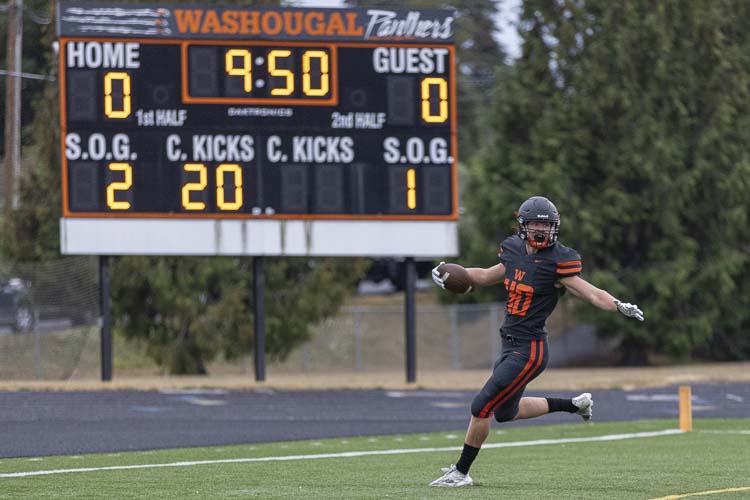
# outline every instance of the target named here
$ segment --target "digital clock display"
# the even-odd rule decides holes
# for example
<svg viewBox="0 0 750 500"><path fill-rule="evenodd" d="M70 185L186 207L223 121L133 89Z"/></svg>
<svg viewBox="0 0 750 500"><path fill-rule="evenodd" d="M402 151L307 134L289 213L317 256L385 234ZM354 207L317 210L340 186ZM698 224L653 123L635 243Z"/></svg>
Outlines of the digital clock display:
<svg viewBox="0 0 750 500"><path fill-rule="evenodd" d="M363 219L453 219L457 218L455 69L453 39L437 36L446 22L439 16L399 27L427 36L373 36L386 25L375 23L373 14L357 19L358 10L303 9L228 10L131 7L128 17L113 6L104 9L81 3L64 7L59 45L64 217L163 217ZM75 14L84 19L96 14L119 22L86 31L84 23L74 24ZM248 36L228 36L229 21L237 18L236 30L248 29ZM308 29L317 31L284 37L282 29ZM121 28L134 18L154 27ZM255 29L271 31L271 35L251 36ZM207 25L213 12L217 24Z"/></svg>
<svg viewBox="0 0 750 500"><path fill-rule="evenodd" d="M183 95L184 102L193 103L240 103L276 105L280 104L319 105L337 105L336 85L330 84L337 81L336 51L330 46L291 45L283 46L257 43L238 46L237 44L221 45L212 44L184 44L182 65L187 73Z"/></svg>

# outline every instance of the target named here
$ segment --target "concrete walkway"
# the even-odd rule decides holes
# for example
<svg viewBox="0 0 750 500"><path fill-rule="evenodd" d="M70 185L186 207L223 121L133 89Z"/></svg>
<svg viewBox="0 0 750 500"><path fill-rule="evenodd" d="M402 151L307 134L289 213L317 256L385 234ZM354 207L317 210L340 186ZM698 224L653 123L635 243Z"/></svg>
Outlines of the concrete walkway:
<svg viewBox="0 0 750 500"><path fill-rule="evenodd" d="M0 390L8 391L21 390L121 390L125 389L144 390L199 388L300 390L307 389L411 389L478 390L489 376L489 370L429 371L418 371L416 384L406 384L404 372L351 372L306 374L275 373L269 369L265 382L256 382L252 371L245 376L216 374L204 377L188 376L160 376L119 373L115 370L113 380L107 383L94 379L59 381L16 380L0 381ZM729 383L750 382L750 362L735 362L656 367L550 368L528 386L529 390L631 389L670 385L707 383Z"/></svg>

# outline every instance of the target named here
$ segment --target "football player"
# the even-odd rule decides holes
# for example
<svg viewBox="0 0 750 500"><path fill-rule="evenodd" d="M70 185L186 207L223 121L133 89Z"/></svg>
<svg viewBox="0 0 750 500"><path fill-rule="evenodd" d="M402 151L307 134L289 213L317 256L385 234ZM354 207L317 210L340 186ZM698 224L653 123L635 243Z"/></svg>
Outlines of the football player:
<svg viewBox="0 0 750 500"><path fill-rule="evenodd" d="M580 415L586 422L592 418L593 398L589 392L573 398L522 397L527 384L543 372L548 361L546 321L556 305L559 297L565 290L603 310L616 311L628 317L644 321L644 315L637 305L621 302L606 291L598 288L581 277L582 262L579 253L558 241L560 216L554 204L545 197L535 196L523 202L518 211L518 233L503 240L498 255L501 262L489 268L466 268L473 286L487 286L503 282L508 294L505 320L500 330L503 345L500 357L495 363L492 375L474 399L471 406L471 418L462 452L456 464L443 469L444 474L429 486L457 487L473 485L469 470L490 430L491 417L500 422L538 417L553 412L566 412ZM444 289L446 285L435 267L432 272L433 280Z"/></svg>

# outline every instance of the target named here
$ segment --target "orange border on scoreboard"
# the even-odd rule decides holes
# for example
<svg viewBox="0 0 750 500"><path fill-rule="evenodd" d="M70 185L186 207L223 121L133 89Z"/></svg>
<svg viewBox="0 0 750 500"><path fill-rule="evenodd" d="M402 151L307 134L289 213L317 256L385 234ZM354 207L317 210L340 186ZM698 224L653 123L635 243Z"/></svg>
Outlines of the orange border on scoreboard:
<svg viewBox="0 0 750 500"><path fill-rule="evenodd" d="M87 38L59 37L60 96L61 164L62 207L63 217L84 218L155 219L232 219L273 220L277 219L292 220L361 220L446 221L458 219L458 179L457 120L455 50L454 45L424 43L417 46L422 47L439 47L448 49L450 60L450 76L453 84L450 89L451 107L450 131L453 154L452 173L453 200L451 213L446 215L400 214L292 214L255 215L248 213L227 213L145 212L70 212L69 207L67 168L68 164L65 152L65 140L67 133L66 86L65 43L79 41L116 42L130 42L144 44L182 44L187 41L179 39L99 38L95 39ZM413 47L417 44L397 43L385 43L341 42L329 45L333 47L372 47L377 46L400 47ZM222 39L206 43L222 44ZM275 99L272 103L281 103Z"/></svg>
<svg viewBox="0 0 750 500"><path fill-rule="evenodd" d="M66 76L65 53L64 49L66 41L62 37L59 41L58 53L59 63L59 104L60 126L61 167L62 210L64 218L71 215L68 208L69 204L68 193L68 182L67 175L68 169L65 144L67 133L67 128L66 124L67 120L66 105L67 98L66 87Z"/></svg>
<svg viewBox="0 0 750 500"><path fill-rule="evenodd" d="M328 99L300 98L277 98L267 97L263 98L245 97L193 97L189 95L188 84L188 65L187 54L189 45L245 46L262 46L297 47L327 48L330 52L331 61L329 74L331 82L338 82L338 65L337 54L335 45L329 44L314 44L298 42L278 43L263 41L247 41L229 42L205 40L181 41L181 76L182 102L190 104L232 104L243 105L247 104L266 105L298 105L321 106L333 106L338 105L338 85L332 85L331 95Z"/></svg>
<svg viewBox="0 0 750 500"><path fill-rule="evenodd" d="M456 220L458 217L458 191L459 187L458 182L458 171L457 117L457 109L456 88L457 84L456 69L454 46L448 46L451 61L450 68L450 74L452 83L451 90L451 121L450 130L452 149L454 156L454 161L452 165L452 184L453 188L452 219Z"/></svg>

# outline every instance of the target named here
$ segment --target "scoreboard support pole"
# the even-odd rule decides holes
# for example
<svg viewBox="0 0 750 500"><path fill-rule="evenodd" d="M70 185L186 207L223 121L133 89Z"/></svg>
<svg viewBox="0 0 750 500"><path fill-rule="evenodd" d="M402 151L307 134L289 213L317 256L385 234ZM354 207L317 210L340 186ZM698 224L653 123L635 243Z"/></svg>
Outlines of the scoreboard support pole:
<svg viewBox="0 0 750 500"><path fill-rule="evenodd" d="M405 262L405 336L406 379L407 383L414 383L416 380L416 333L415 310L415 287L416 275L415 262L413 257L406 257Z"/></svg>
<svg viewBox="0 0 750 500"><path fill-rule="evenodd" d="M111 307L108 256L102 255L99 258L100 298L101 316L100 339L101 377L102 381L112 381L112 344L111 321Z"/></svg>
<svg viewBox="0 0 750 500"><path fill-rule="evenodd" d="M264 273L263 257L257 256L253 258L253 296L254 318L254 357L255 379L260 382L265 381L266 377L265 360L265 328L264 305L264 284L265 280Z"/></svg>

